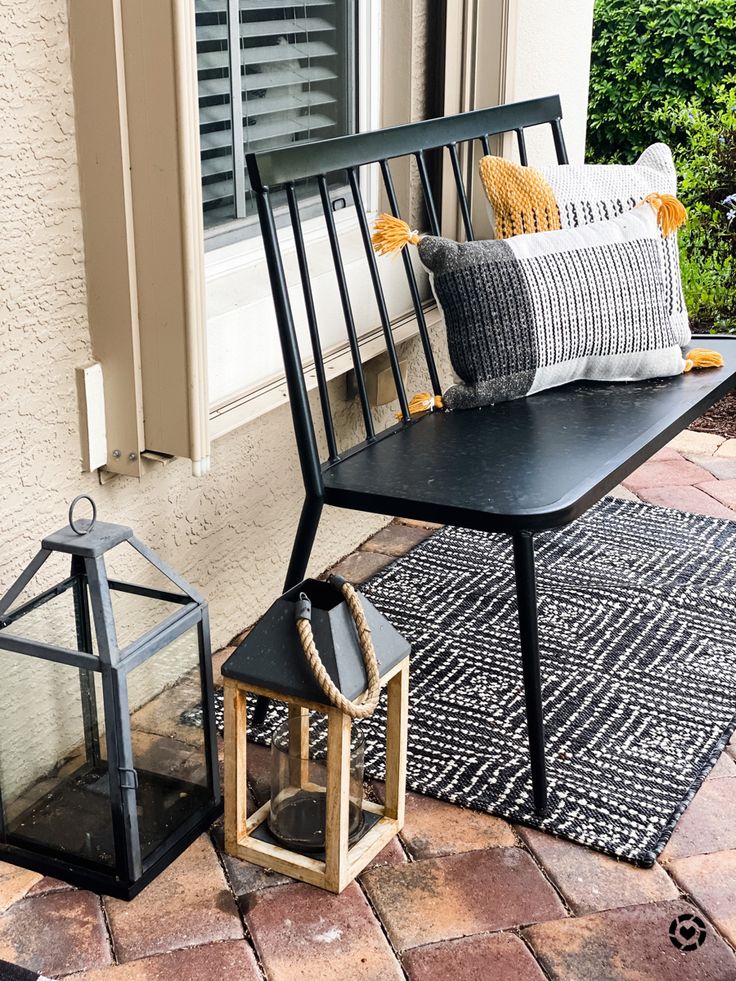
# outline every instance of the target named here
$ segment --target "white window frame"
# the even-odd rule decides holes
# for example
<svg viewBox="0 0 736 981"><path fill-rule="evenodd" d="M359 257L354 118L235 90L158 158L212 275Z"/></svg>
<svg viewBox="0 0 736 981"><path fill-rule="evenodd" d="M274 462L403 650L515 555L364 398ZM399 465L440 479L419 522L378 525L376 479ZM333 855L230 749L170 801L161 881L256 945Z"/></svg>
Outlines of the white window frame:
<svg viewBox="0 0 736 981"><path fill-rule="evenodd" d="M265 276L256 276L261 293L254 308L238 311L240 334L248 320L258 325L259 346L251 342L250 355L266 356L259 377L212 403L207 358L208 335L205 299L207 284L249 263L262 269L262 248L253 240L231 251L228 246L205 261L199 155L195 25L193 0L68 0L90 331L94 355L104 376L104 425L107 441L106 472L139 477L171 455L190 458L195 476L208 472L211 441L287 400L277 351L264 352L263 345L276 343L272 306ZM360 50L360 126L368 129L412 120L422 82L412 62L414 26L429 13L425 0L372 0L360 10L362 39L371 39L370 51ZM347 269L354 268L355 310L372 309L372 291L353 215L347 210L335 214ZM416 333L400 263L382 259L383 281L398 343ZM478 0L447 0L448 32L461 22L469 39L485 5ZM343 374L351 367L347 344L332 337L324 343L328 379ZM385 347L380 324L361 323L361 358L371 358ZM407 167L397 162L393 174L402 213L410 214L413 191ZM446 58L445 75L449 92L455 78L467 77L467 39L463 58ZM294 253L284 232L284 258L288 279L294 283ZM370 208L378 207L377 174L363 192ZM322 250L318 242L309 251L316 264ZM247 360L250 352L242 347L232 355ZM339 315L325 319L344 331ZM499 93L489 93L482 104L494 104ZM307 384L316 381L307 363ZM446 112L469 107L446 104ZM497 0L503 9L516 0ZM473 72L479 58L472 52Z"/></svg>
<svg viewBox="0 0 736 981"><path fill-rule="evenodd" d="M281 361L262 239L257 235L205 252L205 263L211 436L217 438L271 409L285 400ZM358 4L356 65L358 85L357 132L377 129L381 124L381 67L382 33L381 0L363 0ZM302 228L313 273L312 284L317 308L335 300L335 283L329 246L322 216L304 219ZM333 214L340 241L346 256L346 275L351 279L351 265L360 268L362 244L355 208L351 205ZM293 303L301 340L306 341L306 323L300 314L301 292L295 272L295 243L290 225L278 232L283 258L292 290ZM345 373L350 367L344 327L338 314L334 319L335 332L323 339L329 377ZM361 176L361 190L369 216L379 211L379 180L377 168L369 168ZM364 343L374 334L375 323L366 323L360 333ZM253 342L255 331L262 340L267 335L271 344L261 344L254 358ZM396 280L399 269L389 267L389 278ZM303 350L306 362L309 356L308 344Z"/></svg>

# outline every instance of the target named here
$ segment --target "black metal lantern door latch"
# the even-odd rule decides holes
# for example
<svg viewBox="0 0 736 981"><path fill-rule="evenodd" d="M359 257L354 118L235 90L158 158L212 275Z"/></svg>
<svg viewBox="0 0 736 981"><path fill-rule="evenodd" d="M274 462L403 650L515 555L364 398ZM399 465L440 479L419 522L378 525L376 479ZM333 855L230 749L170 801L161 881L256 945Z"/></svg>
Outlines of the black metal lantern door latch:
<svg viewBox="0 0 736 981"><path fill-rule="evenodd" d="M0 601L0 859L120 898L132 898L221 814L207 602L125 526L97 521L92 500L92 519L75 518L76 498L69 511L69 525L43 539L40 550ZM202 702L204 728L185 727L181 720L182 708ZM63 574L49 582L51 565L63 565Z"/></svg>

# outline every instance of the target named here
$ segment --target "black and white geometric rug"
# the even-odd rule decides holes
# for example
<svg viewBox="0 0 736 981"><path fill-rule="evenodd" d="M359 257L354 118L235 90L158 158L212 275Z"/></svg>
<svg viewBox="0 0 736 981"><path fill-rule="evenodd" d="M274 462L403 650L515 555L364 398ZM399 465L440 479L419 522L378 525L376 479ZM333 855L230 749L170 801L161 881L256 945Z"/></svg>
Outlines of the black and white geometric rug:
<svg viewBox="0 0 736 981"><path fill-rule="evenodd" d="M412 643L409 738L408 785L413 790L540 828L640 865L650 867L736 727L736 523L607 498L572 526L536 536L541 654L550 804L549 815L541 818L533 811L510 539L448 526L366 582L360 589ZM360 723L367 740L367 775L381 779L385 709L381 703L372 719ZM255 739L266 742L278 714L275 708Z"/></svg>

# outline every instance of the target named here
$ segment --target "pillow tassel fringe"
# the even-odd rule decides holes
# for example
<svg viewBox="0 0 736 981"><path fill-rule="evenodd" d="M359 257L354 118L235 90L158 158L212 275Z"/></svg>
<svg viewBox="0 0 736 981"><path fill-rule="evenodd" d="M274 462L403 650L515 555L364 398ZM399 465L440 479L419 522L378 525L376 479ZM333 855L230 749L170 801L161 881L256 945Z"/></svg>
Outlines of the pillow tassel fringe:
<svg viewBox="0 0 736 981"><path fill-rule="evenodd" d="M442 410L444 406L443 400L441 395L434 395L428 392L421 392L413 396L408 405L409 413L412 416L421 412L438 410ZM403 417L401 412L396 412L395 417L400 420Z"/></svg>
<svg viewBox="0 0 736 981"><path fill-rule="evenodd" d="M415 230L411 230L409 225L401 219L384 213L377 217L374 224L374 232L372 238L372 244L375 252L379 255L389 255L399 253L407 244L418 245L423 236Z"/></svg>
<svg viewBox="0 0 736 981"><path fill-rule="evenodd" d="M653 193L645 196L644 201L650 204L657 214L657 222L664 236L667 237L687 222L687 211L681 202L674 195Z"/></svg>
<svg viewBox="0 0 736 981"><path fill-rule="evenodd" d="M695 348L685 354L685 366L682 372L686 373L693 369L716 368L724 366L724 360L722 356L719 352L709 349Z"/></svg>

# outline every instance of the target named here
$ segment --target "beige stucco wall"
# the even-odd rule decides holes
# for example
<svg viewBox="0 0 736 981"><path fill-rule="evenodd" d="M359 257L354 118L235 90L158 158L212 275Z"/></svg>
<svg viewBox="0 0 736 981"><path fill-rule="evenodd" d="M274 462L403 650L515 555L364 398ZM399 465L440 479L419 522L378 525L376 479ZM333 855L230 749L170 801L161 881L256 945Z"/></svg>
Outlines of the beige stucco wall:
<svg viewBox="0 0 736 981"><path fill-rule="evenodd" d="M508 91L514 99L520 100L560 93L564 117L563 126L571 163L582 163L584 154L587 114L590 49L594 0L515 0L517 9L516 24L516 43L511 61ZM528 139L530 162L555 162L554 151L549 130L530 133Z"/></svg>
<svg viewBox="0 0 736 981"><path fill-rule="evenodd" d="M192 478L188 461L176 461L147 475L142 482L120 477L101 487L95 475L81 474L74 369L92 359L86 316L83 250L65 0L24 0L0 3L0 55L2 59L0 177L2 328L0 335L0 386L2 405L2 477L0 481L0 583L9 583L34 551L42 534L65 523L66 503L80 491L94 494L102 518L131 524L137 533L209 596L214 640L221 643L256 616L273 596L282 577L300 505L301 486L287 408L277 410L213 444L212 474L205 479ZM317 571L351 549L383 523L381 518L328 511L315 551L313 568ZM355 421L351 407L344 406L341 425L348 438Z"/></svg>

